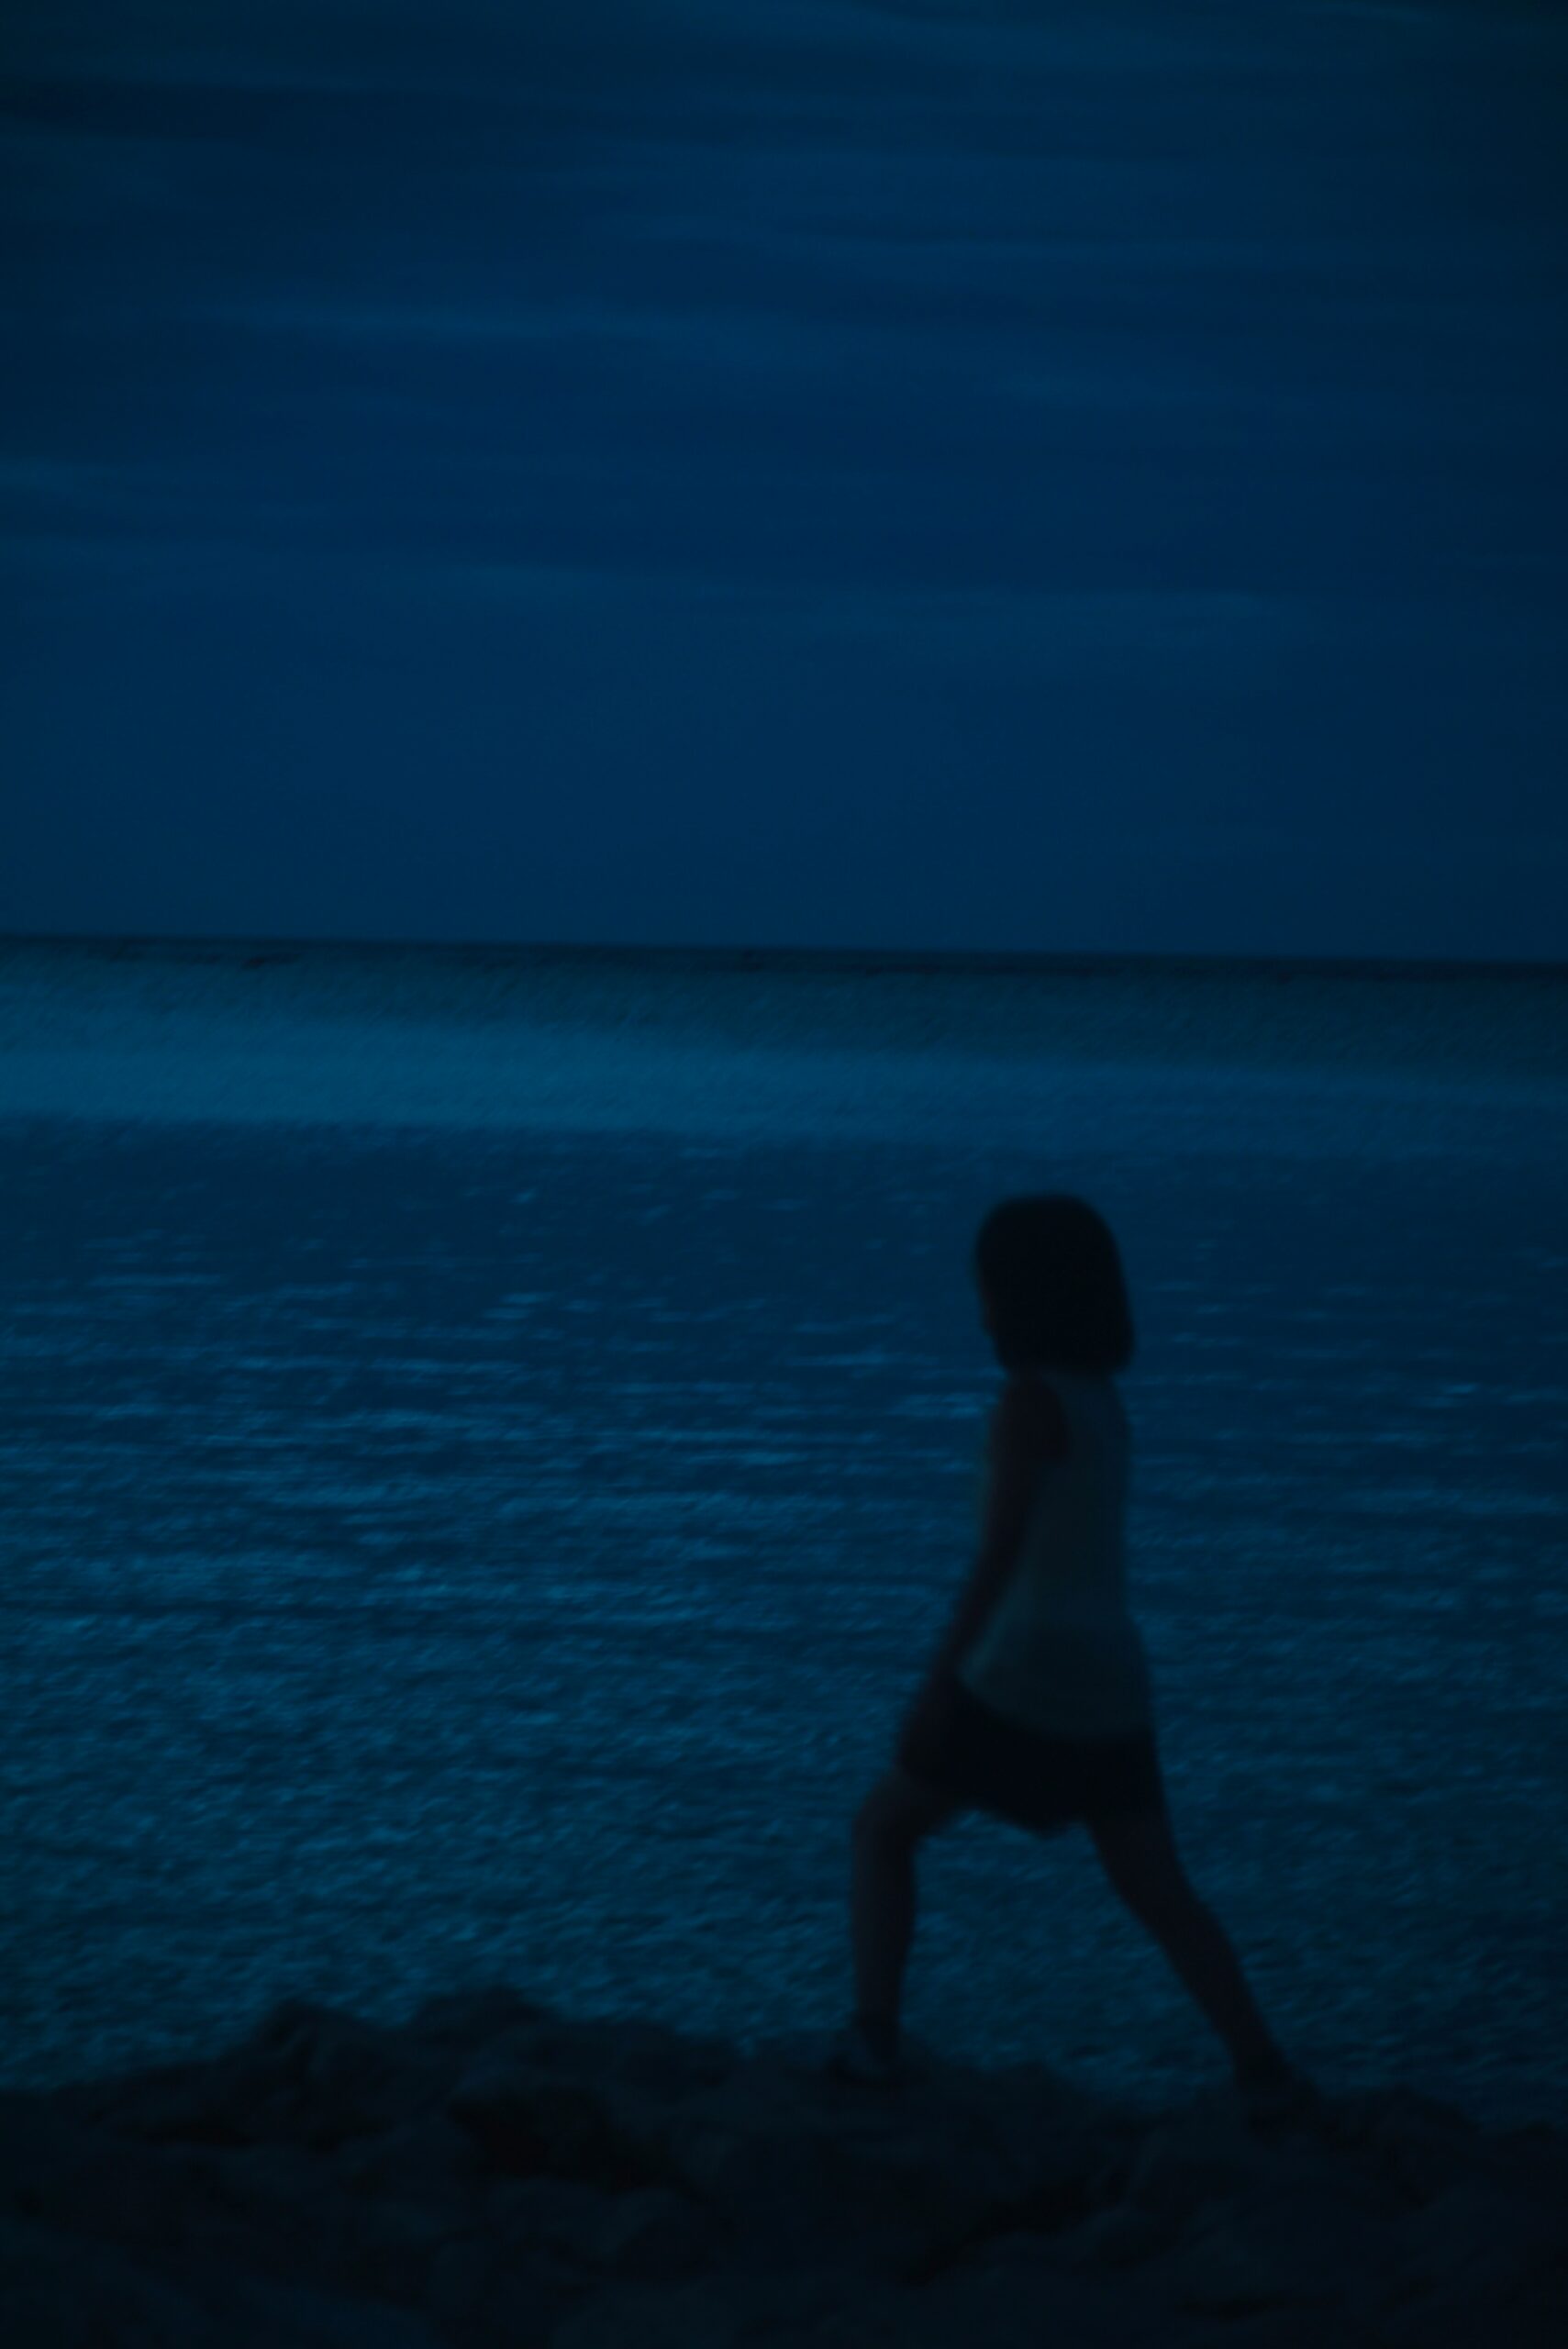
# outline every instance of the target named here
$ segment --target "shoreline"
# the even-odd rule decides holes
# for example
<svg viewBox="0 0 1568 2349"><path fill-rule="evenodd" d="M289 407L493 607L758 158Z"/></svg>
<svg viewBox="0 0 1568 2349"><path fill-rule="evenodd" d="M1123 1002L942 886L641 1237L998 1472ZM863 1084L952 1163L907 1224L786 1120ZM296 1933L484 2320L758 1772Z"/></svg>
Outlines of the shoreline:
<svg viewBox="0 0 1568 2349"><path fill-rule="evenodd" d="M523 970L558 963L617 964L695 974L742 972L841 975L1129 978L1195 977L1227 982L1263 978L1468 983L1498 979L1568 984L1568 960L1241 953L1223 954L1173 951L1045 951L828 946L420 939L372 935L361 938L261 933L147 933L0 932L0 955L16 950L53 949L115 961L162 961L212 965L377 955Z"/></svg>
<svg viewBox="0 0 1568 2349"><path fill-rule="evenodd" d="M1248 2125L1223 2094L1158 2110L1095 2098L1039 2065L986 2070L949 2064L915 2044L911 2078L895 2093L828 2080L817 2040L736 2045L640 2020L577 2019L501 1986L430 1998L395 2028L293 1998L206 2058L0 2096L6 2285L17 2349L89 2339L208 2349L296 2343L351 2349L519 2349L886 2348L1072 2340L1296 2349L1327 2338L1385 2349L1555 2340L1568 2319L1568 2267L1560 2221L1568 2199L1568 2132L1545 2122L1487 2131L1457 2107L1398 2083L1325 2099L1311 2120Z"/></svg>

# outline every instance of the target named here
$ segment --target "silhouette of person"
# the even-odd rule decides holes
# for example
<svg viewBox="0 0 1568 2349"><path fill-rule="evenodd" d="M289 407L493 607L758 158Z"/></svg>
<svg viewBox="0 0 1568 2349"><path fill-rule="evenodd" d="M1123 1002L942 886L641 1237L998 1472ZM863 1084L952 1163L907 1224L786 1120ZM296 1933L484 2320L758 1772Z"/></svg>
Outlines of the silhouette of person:
<svg viewBox="0 0 1568 2349"><path fill-rule="evenodd" d="M1106 1220L1083 1198L1055 1193L1006 1198L983 1219L972 1259L981 1317L1006 1377L989 1425L977 1554L945 1634L902 1725L892 1765L860 1804L852 1827L851 1932L857 2005L827 2059L835 2077L890 2085L900 2077L899 2009L917 1911L916 1854L922 1840L972 1808L1048 1835L1084 1823L1114 1889L1154 1940L1228 2050L1243 2110L1254 2119L1291 2113L1315 2095L1270 2032L1223 1927L1189 1881L1175 1844L1162 1777L1150 1673L1141 1635L1127 1603L1124 1542L1130 1436L1117 1377L1134 1354L1134 1329L1118 1249Z"/></svg>

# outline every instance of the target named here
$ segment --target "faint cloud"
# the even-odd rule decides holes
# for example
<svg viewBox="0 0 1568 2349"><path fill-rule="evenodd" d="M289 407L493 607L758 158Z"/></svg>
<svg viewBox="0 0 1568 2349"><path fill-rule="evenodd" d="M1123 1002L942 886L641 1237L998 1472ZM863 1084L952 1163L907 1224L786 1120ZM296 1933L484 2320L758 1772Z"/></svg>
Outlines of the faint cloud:
<svg viewBox="0 0 1568 2349"><path fill-rule="evenodd" d="M1325 607L1317 599L1242 588L1083 589L1063 585L1035 590L921 591L871 596L825 595L812 606L812 624L824 634L851 640L914 640L928 648L1064 659L1151 651L1233 655L1299 640L1321 628Z"/></svg>
<svg viewBox="0 0 1568 2349"><path fill-rule="evenodd" d="M917 364L928 385L945 381L979 412L1008 400L1103 416L1108 408L1144 411L1181 406L1207 415L1225 390L1201 364L1170 358L1155 366L1137 349L1118 364L1100 352L1076 353L1066 341L1035 362L1021 356L1018 324L1000 321L990 338L978 324L957 351L922 317L879 316L870 301L858 323L837 308L817 315L805 301L794 307L760 293L752 302L700 306L691 300L637 304L576 297L453 303L370 303L292 297L197 302L192 314L245 332L334 343L483 350L513 347L562 354L577 351L666 366L695 389L716 369L759 379L759 388L773 393L789 375L853 373L858 399L881 369L896 375ZM974 383L976 354L994 343L982 383Z"/></svg>

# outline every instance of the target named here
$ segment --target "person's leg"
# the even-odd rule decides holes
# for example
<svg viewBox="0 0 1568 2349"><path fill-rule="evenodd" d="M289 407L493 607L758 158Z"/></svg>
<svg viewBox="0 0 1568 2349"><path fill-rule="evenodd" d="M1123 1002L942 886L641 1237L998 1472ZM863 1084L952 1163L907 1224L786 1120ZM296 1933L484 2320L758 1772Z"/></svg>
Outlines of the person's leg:
<svg viewBox="0 0 1568 2349"><path fill-rule="evenodd" d="M854 1820L851 1916L857 2018L880 2055L896 2052L903 1977L913 1936L917 1906L915 1852L921 1839L943 1826L960 1808L956 1802L926 1787L895 1765L878 1781L860 1807Z"/></svg>
<svg viewBox="0 0 1568 2349"><path fill-rule="evenodd" d="M1176 1849L1168 1812L1163 1806L1137 1815L1092 1820L1088 1828L1113 1888L1159 1944L1172 1966L1229 2052L1238 2083L1244 2087L1270 2087L1292 2077L1292 2067L1257 2006L1236 1954L1221 1925L1190 1884Z"/></svg>

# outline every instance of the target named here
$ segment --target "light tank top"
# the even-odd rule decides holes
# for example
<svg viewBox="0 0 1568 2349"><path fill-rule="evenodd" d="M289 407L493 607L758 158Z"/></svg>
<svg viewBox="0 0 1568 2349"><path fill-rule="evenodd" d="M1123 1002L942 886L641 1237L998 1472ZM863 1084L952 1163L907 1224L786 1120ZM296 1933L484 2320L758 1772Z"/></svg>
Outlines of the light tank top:
<svg viewBox="0 0 1568 2349"><path fill-rule="evenodd" d="M1043 1464L1018 1564L996 1605L957 1666L958 1675L976 1697L1010 1720L1060 1737L1099 1737L1136 1731L1152 1724L1152 1693L1144 1642L1126 1604L1124 1530L1129 1475L1129 1430L1115 1379L1037 1368L1061 1402L1070 1433L1068 1453Z"/></svg>

